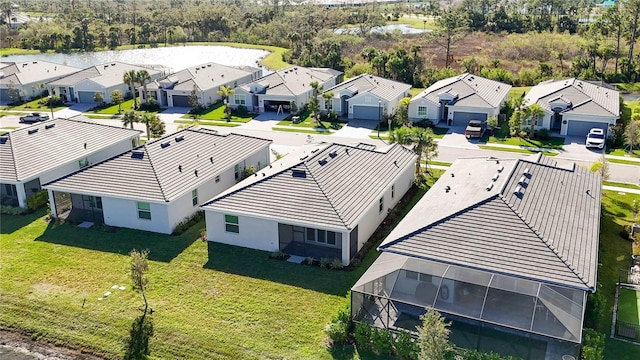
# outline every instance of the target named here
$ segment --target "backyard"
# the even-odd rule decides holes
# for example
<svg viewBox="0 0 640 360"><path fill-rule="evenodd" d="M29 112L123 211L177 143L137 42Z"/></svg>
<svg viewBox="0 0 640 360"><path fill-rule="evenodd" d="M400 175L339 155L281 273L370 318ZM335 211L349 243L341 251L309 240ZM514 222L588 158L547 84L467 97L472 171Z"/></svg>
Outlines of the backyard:
<svg viewBox="0 0 640 360"><path fill-rule="evenodd" d="M618 320L633 324L640 327L640 291L636 291L631 289L625 288L621 288L619 293L618 314Z"/></svg>

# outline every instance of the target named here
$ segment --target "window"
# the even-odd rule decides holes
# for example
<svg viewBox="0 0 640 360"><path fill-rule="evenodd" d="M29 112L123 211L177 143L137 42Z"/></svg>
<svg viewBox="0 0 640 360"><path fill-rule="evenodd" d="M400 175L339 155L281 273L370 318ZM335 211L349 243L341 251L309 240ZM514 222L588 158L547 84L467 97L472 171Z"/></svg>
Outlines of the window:
<svg viewBox="0 0 640 360"><path fill-rule="evenodd" d="M331 245L335 245L342 242L342 234L331 231L327 231L327 244Z"/></svg>
<svg viewBox="0 0 640 360"><path fill-rule="evenodd" d="M245 95L236 94L234 97L234 104L237 105L246 105L246 100Z"/></svg>
<svg viewBox="0 0 640 360"><path fill-rule="evenodd" d="M96 207L96 208L100 209L104 208L102 206L102 201L101 197L95 197Z"/></svg>
<svg viewBox="0 0 640 360"><path fill-rule="evenodd" d="M392 199L394 198L395 194L395 185L393 184L391 188L391 195Z"/></svg>
<svg viewBox="0 0 640 360"><path fill-rule="evenodd" d="M316 229L311 228L307 228L306 231L306 240L309 241L316 241L315 230Z"/></svg>
<svg viewBox="0 0 640 360"><path fill-rule="evenodd" d="M324 243L326 242L326 230L317 230L317 242Z"/></svg>
<svg viewBox="0 0 640 360"><path fill-rule="evenodd" d="M83 168L89 165L89 162L87 157L84 158L79 160L79 167L82 168Z"/></svg>
<svg viewBox="0 0 640 360"><path fill-rule="evenodd" d="M235 165L234 168L234 175L236 180L238 180L240 176L240 174L239 165Z"/></svg>
<svg viewBox="0 0 640 360"><path fill-rule="evenodd" d="M409 279L418 280L419 275L418 272L410 271L411 270L406 270L406 278Z"/></svg>
<svg viewBox="0 0 640 360"><path fill-rule="evenodd" d="M238 216L230 215L224 215L225 221L225 231L228 232L235 233L239 233L239 221Z"/></svg>
<svg viewBox="0 0 640 360"><path fill-rule="evenodd" d="M384 197L383 197L379 199L379 213L382 213L384 209Z"/></svg>
<svg viewBox="0 0 640 360"><path fill-rule="evenodd" d="M192 191L192 204L193 206L197 206L198 204L198 190L196 189Z"/></svg>
<svg viewBox="0 0 640 360"><path fill-rule="evenodd" d="M427 107L425 106L419 106L418 109L418 117L425 118L427 117Z"/></svg>
<svg viewBox="0 0 640 360"><path fill-rule="evenodd" d="M13 197L17 196L16 191L15 185L9 184L4 184L4 189L7 196Z"/></svg>
<svg viewBox="0 0 640 360"><path fill-rule="evenodd" d="M138 218L143 219L151 220L151 217L150 204L146 202L137 202Z"/></svg>
<svg viewBox="0 0 640 360"><path fill-rule="evenodd" d="M215 183L219 183L220 181L220 176L219 175L215 177Z"/></svg>

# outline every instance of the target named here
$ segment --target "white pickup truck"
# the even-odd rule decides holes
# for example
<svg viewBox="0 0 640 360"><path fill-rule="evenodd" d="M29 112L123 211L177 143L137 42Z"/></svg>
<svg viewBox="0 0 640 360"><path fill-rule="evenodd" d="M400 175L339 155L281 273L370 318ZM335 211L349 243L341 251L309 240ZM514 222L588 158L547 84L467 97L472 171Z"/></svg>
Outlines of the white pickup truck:
<svg viewBox="0 0 640 360"><path fill-rule="evenodd" d="M31 123L36 122L45 121L49 119L49 115L43 115L39 113L31 113L31 114L24 116L19 117L21 123Z"/></svg>

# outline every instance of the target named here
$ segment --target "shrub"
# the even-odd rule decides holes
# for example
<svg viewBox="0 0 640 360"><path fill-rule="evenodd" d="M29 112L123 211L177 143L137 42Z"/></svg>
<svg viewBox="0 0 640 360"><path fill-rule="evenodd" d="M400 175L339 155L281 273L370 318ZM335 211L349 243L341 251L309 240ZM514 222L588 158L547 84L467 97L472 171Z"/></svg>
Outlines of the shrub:
<svg viewBox="0 0 640 360"><path fill-rule="evenodd" d="M585 328L584 331L583 345L581 351L581 360L600 360L604 359L604 346L605 348L604 336L593 329Z"/></svg>
<svg viewBox="0 0 640 360"><path fill-rule="evenodd" d="M248 110L246 106L242 105L240 105L235 109L235 113L239 115L240 116L245 116L248 114Z"/></svg>
<svg viewBox="0 0 640 360"><path fill-rule="evenodd" d="M156 112L160 110L160 106L157 101L153 98L149 98L147 102L144 102L139 105L139 110L143 111L152 112Z"/></svg>
<svg viewBox="0 0 640 360"><path fill-rule="evenodd" d="M431 128L435 127L435 125L433 121L429 119L423 119L419 121L414 123L414 127L415 126L423 128Z"/></svg>
<svg viewBox="0 0 640 360"><path fill-rule="evenodd" d="M550 138L550 134L549 130L545 128L540 128L536 133L536 137L541 140L547 140Z"/></svg>
<svg viewBox="0 0 640 360"><path fill-rule="evenodd" d="M202 211L198 211L189 217L187 217L174 228L172 235L179 235L183 233L189 229L191 227L200 221L204 220L204 212Z"/></svg>
<svg viewBox="0 0 640 360"><path fill-rule="evenodd" d="M53 97L45 97L38 101L38 104L42 106L53 107L62 106L65 104L64 103L60 97L56 95L51 96Z"/></svg>
<svg viewBox="0 0 640 360"><path fill-rule="evenodd" d="M330 323L325 326L325 331L330 338L332 340L333 344L346 342L349 334L351 325L350 316L350 303L347 303L345 306L341 307L338 311L332 318Z"/></svg>
<svg viewBox="0 0 640 360"><path fill-rule="evenodd" d="M40 190L31 196L27 198L26 203L27 201L27 206L29 210L33 211L47 204L48 200L48 192L45 190Z"/></svg>
<svg viewBox="0 0 640 360"><path fill-rule="evenodd" d="M329 268L335 270L339 270L343 269L344 265L343 265L341 260L337 258L334 258L329 265Z"/></svg>
<svg viewBox="0 0 640 360"><path fill-rule="evenodd" d="M303 260L303 264L309 265L313 265L313 264L315 260L313 257L307 256L309 257L307 257Z"/></svg>
<svg viewBox="0 0 640 360"><path fill-rule="evenodd" d="M354 337L356 345L362 349L366 349L369 350L371 346L372 334L372 328L370 324L366 323L358 323L355 327L354 333Z"/></svg>
<svg viewBox="0 0 640 360"><path fill-rule="evenodd" d="M272 252L269 256L269 258L274 259L280 260L284 260L288 258L288 255L281 251L274 251L276 252Z"/></svg>
<svg viewBox="0 0 640 360"><path fill-rule="evenodd" d="M631 231L631 225L624 225L620 231L620 235L623 239L628 240L632 240L631 235L630 237Z"/></svg>
<svg viewBox="0 0 640 360"><path fill-rule="evenodd" d="M329 268L329 267L333 260L330 258L321 258L320 261L320 267L323 268Z"/></svg>
<svg viewBox="0 0 640 360"><path fill-rule="evenodd" d="M21 215L25 214L29 212L29 209L25 208L16 207L7 205L0 205L0 214L13 215Z"/></svg>
<svg viewBox="0 0 640 360"><path fill-rule="evenodd" d="M383 356L387 356L392 355L393 351L394 343L393 335L389 331L385 329L379 329L377 328L372 331L372 348L374 352L378 354Z"/></svg>
<svg viewBox="0 0 640 360"><path fill-rule="evenodd" d="M414 339L409 332L405 331L401 331L396 335L395 342L395 349L397 357L401 359L415 359L419 350L416 343Z"/></svg>
<svg viewBox="0 0 640 360"><path fill-rule="evenodd" d="M599 281L596 285L596 293L589 293L587 297L587 302L585 312L584 320L584 324L585 328L596 328L601 322L600 320L604 318L605 315L606 301L605 295L601 289L602 287Z"/></svg>

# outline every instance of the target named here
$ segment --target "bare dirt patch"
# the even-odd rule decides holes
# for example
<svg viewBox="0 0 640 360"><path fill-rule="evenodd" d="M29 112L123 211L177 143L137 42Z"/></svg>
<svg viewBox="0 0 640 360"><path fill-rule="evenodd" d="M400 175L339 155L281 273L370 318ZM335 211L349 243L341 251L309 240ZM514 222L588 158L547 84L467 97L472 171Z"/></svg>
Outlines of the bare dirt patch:
<svg viewBox="0 0 640 360"><path fill-rule="evenodd" d="M34 359L51 360L102 360L102 358L75 350L59 347L49 343L32 340L29 335L12 332L4 330L0 330L0 359L7 360L30 360Z"/></svg>

